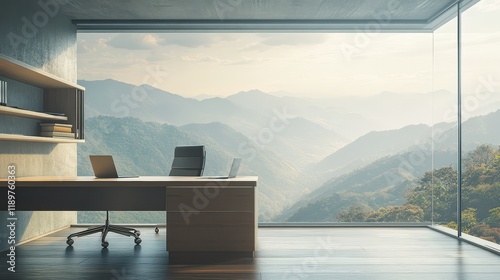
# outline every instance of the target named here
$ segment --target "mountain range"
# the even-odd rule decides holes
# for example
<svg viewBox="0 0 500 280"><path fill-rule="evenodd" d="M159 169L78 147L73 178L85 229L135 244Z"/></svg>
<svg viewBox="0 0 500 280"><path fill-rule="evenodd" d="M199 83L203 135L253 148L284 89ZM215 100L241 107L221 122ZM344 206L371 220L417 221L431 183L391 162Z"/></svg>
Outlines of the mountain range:
<svg viewBox="0 0 500 280"><path fill-rule="evenodd" d="M146 85L136 86L112 80L78 82L86 88L86 143L79 145L79 175L91 175L88 154L113 154L120 173L147 175L168 175L175 145L203 144L208 148L205 175L226 175L233 157L244 157L240 175L259 175L259 221L302 221L308 217L315 221L332 221L343 206L356 201L363 202L370 207L379 207L401 203L407 190L413 186L413 180L425 172L440 166L453 164L456 157L456 123L442 122L432 126L427 124L430 94L403 94L383 93L369 97L349 97L321 99L276 96L256 90L236 93L225 98L215 97L195 99L187 98ZM500 135L495 127L500 119L500 111L483 116L472 117L463 123L464 149L471 149L482 143L499 145ZM448 92L441 91L432 96L435 107L445 110L451 97ZM421 153L421 164L414 168L402 169L402 158L408 160ZM164 221L164 214L156 213L148 216L149 222ZM95 214L82 212L78 218L91 219ZM491 104L481 107L483 111L491 111ZM143 223L144 216L133 217ZM132 219L133 214L120 215Z"/></svg>
<svg viewBox="0 0 500 280"><path fill-rule="evenodd" d="M198 100L184 97L154 88L148 85L136 86L112 80L100 81L78 81L81 85L86 87L86 100L85 107L86 117L100 116L127 117L133 117L146 121L151 121L179 126L191 124L217 122L225 124L247 136L252 144L262 149L274 151L298 168L315 161L347 144L350 140L331 129L301 116L303 111L314 112L318 108L312 108L296 99L278 98L258 91L242 92L224 99L220 98L213 98ZM254 95L262 103L258 106L246 101ZM307 149L308 153L303 153L301 149Z"/></svg>

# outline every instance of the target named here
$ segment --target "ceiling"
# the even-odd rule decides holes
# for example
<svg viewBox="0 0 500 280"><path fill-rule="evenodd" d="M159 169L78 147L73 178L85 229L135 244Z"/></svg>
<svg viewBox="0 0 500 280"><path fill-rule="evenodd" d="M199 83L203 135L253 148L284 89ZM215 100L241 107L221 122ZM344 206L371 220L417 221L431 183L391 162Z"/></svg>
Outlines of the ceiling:
<svg viewBox="0 0 500 280"><path fill-rule="evenodd" d="M270 31L349 32L361 30L371 32L431 32L455 16L457 0L140 0L65 0L62 10L71 18L80 31L94 32L111 31L149 31L153 30L170 32L183 31L207 32L214 31L233 31L237 32L254 31ZM462 6L466 9L480 0L462 0Z"/></svg>

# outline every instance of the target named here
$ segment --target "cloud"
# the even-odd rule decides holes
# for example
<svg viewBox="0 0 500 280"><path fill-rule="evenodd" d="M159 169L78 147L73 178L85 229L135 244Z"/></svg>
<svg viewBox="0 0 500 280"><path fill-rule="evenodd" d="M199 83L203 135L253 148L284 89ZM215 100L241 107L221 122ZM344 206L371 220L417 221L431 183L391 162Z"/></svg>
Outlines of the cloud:
<svg viewBox="0 0 500 280"><path fill-rule="evenodd" d="M80 54L93 53L101 51L104 49L109 47L108 42L114 35L99 33L91 34L79 35L77 40L78 48L78 53Z"/></svg>
<svg viewBox="0 0 500 280"><path fill-rule="evenodd" d="M181 60L185 62L208 62L220 64L224 64L229 62L229 60L221 59L211 56L191 56L187 55L185 56L181 56Z"/></svg>
<svg viewBox="0 0 500 280"><path fill-rule="evenodd" d="M185 62L192 62L196 63L200 62L205 63L213 63L221 65L240 65L256 63L265 61L265 59L244 57L239 59L223 59L212 56L200 56L202 55L190 56L186 55L181 57L181 60Z"/></svg>
<svg viewBox="0 0 500 280"><path fill-rule="evenodd" d="M268 59L264 59L260 58L257 59L245 57L237 60L233 60L231 61L231 65L242 65L249 64L258 63L266 61L268 61Z"/></svg>
<svg viewBox="0 0 500 280"><path fill-rule="evenodd" d="M110 46L117 48L132 50L144 50L153 49L158 46L158 39L155 35L149 34L120 34L115 37L107 42Z"/></svg>
<svg viewBox="0 0 500 280"><path fill-rule="evenodd" d="M166 50L162 48L157 48L159 49L152 50L149 56L145 58L147 59L146 60L150 62L169 61L175 58L176 56L172 50Z"/></svg>
<svg viewBox="0 0 500 280"><path fill-rule="evenodd" d="M78 46L77 50L79 54L95 52L97 50L94 44L89 43L87 40L82 39L78 39Z"/></svg>
<svg viewBox="0 0 500 280"><path fill-rule="evenodd" d="M217 40L216 36L212 34L191 33L181 34L172 33L170 34L163 34L159 35L160 41L158 42L162 45L175 45L183 47L192 48L207 46L214 44Z"/></svg>

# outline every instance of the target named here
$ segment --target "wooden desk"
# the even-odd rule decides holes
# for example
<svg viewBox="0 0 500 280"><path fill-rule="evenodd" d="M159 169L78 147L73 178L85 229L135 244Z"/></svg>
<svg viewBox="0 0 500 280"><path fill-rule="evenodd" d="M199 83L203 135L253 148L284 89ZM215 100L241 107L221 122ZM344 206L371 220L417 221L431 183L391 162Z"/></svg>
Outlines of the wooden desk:
<svg viewBox="0 0 500 280"><path fill-rule="evenodd" d="M97 179L93 177L36 177L16 178L16 211L104 211L108 210L127 211L167 211L167 248L171 261L187 261L195 259L213 259L219 257L252 257L256 247L257 215L257 198L256 193L257 177L240 177L232 179L210 179L199 177L142 176L137 178ZM0 183L4 191L0 191L0 201L7 201L6 180L2 179ZM7 203L1 203L0 210L7 211Z"/></svg>

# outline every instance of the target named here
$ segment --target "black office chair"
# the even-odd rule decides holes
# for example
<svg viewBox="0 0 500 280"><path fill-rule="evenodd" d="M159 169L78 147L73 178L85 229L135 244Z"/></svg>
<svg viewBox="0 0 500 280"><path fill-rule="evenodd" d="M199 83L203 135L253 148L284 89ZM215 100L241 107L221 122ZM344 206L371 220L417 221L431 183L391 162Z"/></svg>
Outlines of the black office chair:
<svg viewBox="0 0 500 280"><path fill-rule="evenodd" d="M109 242L106 241L106 237L108 232L112 232L126 236L133 236L135 237L134 241L138 246L142 241L140 237L140 231L131 228L113 225L109 224L109 211L106 211L106 220L104 225L100 226L93 227L86 230L69 235L66 242L70 247L74 242L73 237L80 237L100 232L102 237L102 242L101 244L103 248L107 248L109 246Z"/></svg>
<svg viewBox="0 0 500 280"><path fill-rule="evenodd" d="M206 155L205 146L179 146L175 148L173 161L169 176L202 176L204 170ZM154 232L159 233L159 229L160 228L156 227Z"/></svg>
<svg viewBox="0 0 500 280"><path fill-rule="evenodd" d="M175 148L174 154L174 158L172 164L171 170L168 176L202 176L204 169L206 155L205 146L179 146Z"/></svg>

